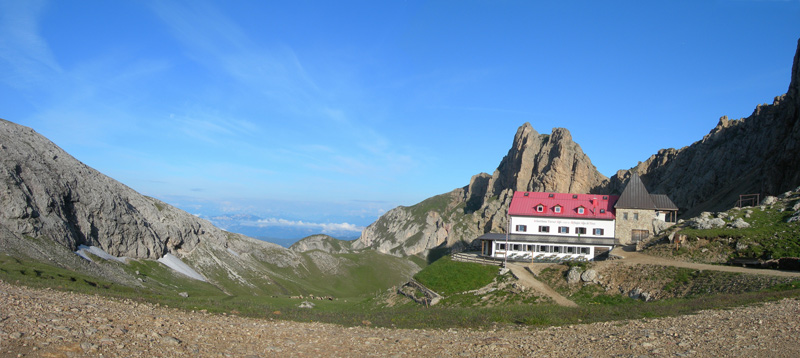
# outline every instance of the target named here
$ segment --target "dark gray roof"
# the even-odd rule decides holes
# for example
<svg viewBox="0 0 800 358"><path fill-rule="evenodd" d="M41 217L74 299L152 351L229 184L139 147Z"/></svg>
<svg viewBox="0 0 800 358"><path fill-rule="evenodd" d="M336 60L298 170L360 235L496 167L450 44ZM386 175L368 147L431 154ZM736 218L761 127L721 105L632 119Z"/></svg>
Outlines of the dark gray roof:
<svg viewBox="0 0 800 358"><path fill-rule="evenodd" d="M661 194L650 194L651 198L655 205L658 210L679 210L679 208L671 201L667 195Z"/></svg>
<svg viewBox="0 0 800 358"><path fill-rule="evenodd" d="M616 238L602 238L581 236L583 237L571 236L545 235L515 234L509 234L509 241L522 242L530 242L552 244L570 244L593 245L607 245L611 246L616 244ZM505 241L506 234L498 233L490 233L480 236L479 239L486 240Z"/></svg>
<svg viewBox="0 0 800 358"><path fill-rule="evenodd" d="M615 207L617 209L650 209L655 210L656 206L651 197L637 173L633 173L618 201L616 202Z"/></svg>

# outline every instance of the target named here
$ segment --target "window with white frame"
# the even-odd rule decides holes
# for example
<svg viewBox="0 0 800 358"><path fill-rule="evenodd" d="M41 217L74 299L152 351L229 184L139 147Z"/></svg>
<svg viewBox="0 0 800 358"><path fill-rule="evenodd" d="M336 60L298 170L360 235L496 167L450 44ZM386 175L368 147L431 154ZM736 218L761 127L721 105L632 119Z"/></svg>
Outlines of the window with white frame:
<svg viewBox="0 0 800 358"><path fill-rule="evenodd" d="M561 213L561 207L559 206L555 206L554 208L554 212L557 213Z"/></svg>
<svg viewBox="0 0 800 358"><path fill-rule="evenodd" d="M542 212L544 211L544 207L543 205L539 205L536 207L536 211L538 212Z"/></svg>
<svg viewBox="0 0 800 358"><path fill-rule="evenodd" d="M585 210L584 207L578 207L577 210L578 214L584 214Z"/></svg>
<svg viewBox="0 0 800 358"><path fill-rule="evenodd" d="M590 248L586 247L581 247L580 250L580 254L588 255L590 252Z"/></svg>
<svg viewBox="0 0 800 358"><path fill-rule="evenodd" d="M505 250L506 246L506 244L504 243L497 243L497 249L500 250Z"/></svg>
<svg viewBox="0 0 800 358"><path fill-rule="evenodd" d="M597 235L600 236L604 235L604 229L602 228L597 228L593 229L593 235Z"/></svg>

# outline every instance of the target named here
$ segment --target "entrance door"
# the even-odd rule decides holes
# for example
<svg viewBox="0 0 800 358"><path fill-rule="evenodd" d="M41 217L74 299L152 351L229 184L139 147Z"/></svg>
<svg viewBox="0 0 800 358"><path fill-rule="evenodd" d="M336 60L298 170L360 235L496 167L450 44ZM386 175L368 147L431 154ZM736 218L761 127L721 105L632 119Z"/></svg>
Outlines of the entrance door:
<svg viewBox="0 0 800 358"><path fill-rule="evenodd" d="M487 256L491 256L493 241L483 240L481 240L482 252L483 255Z"/></svg>
<svg viewBox="0 0 800 358"><path fill-rule="evenodd" d="M649 231L647 230L632 230L631 237L632 243L636 243L645 239L649 237Z"/></svg>

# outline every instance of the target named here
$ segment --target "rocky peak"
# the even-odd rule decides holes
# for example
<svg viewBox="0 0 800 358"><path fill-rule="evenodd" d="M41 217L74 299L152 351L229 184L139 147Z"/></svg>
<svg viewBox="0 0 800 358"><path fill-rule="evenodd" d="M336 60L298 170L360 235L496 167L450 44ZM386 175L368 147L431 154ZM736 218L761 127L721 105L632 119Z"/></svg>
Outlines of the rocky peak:
<svg viewBox="0 0 800 358"><path fill-rule="evenodd" d="M400 207L390 211L364 230L358 241L354 244L355 248L370 247L382 252L403 255L423 254L435 248L448 247L471 242L485 232L504 232L507 223L505 214L514 191L544 191L581 193L598 192L606 189L609 180L599 173L578 144L574 142L570 132L563 128L554 128L550 134L540 134L528 123L524 123L516 132L511 147L492 175L481 173L472 177L468 185L445 195L438 196L411 207Z"/></svg>
<svg viewBox="0 0 800 358"><path fill-rule="evenodd" d="M690 217L705 211L718 211L727 210L735 204L740 194L776 195L800 185L800 74L800 40L794 59L788 93L774 98L773 103L758 105L750 116L732 121L724 115L712 130L702 139L685 148L661 150L629 170L637 173L648 183L653 193L668 194L682 211L682 215ZM611 187L620 188L626 174L620 172L612 180Z"/></svg>
<svg viewBox="0 0 800 358"><path fill-rule="evenodd" d="M792 98L795 102L796 101L800 100L800 39L799 39L796 53L794 57L789 87L787 91L787 96Z"/></svg>
<svg viewBox="0 0 800 358"><path fill-rule="evenodd" d="M530 123L525 123L518 129L511 147L508 153L503 159L490 180L488 193L495 196L508 189L516 191L540 191L586 193L601 190L607 183L608 179L597 171L588 156L584 153L579 145L572 140L571 132L564 128L554 128L550 134L540 134L533 129Z"/></svg>

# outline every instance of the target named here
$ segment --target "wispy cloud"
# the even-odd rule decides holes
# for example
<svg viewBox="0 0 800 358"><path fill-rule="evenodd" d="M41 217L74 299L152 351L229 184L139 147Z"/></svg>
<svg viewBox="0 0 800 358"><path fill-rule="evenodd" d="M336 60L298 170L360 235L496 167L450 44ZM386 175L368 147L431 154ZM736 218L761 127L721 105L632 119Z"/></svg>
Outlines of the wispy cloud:
<svg viewBox="0 0 800 358"><path fill-rule="evenodd" d="M54 57L47 43L39 34L39 20L45 9L45 3L41 1L8 1L0 3L0 59L10 67L13 71L4 71L4 81L10 85L20 88L28 88L43 85L54 73L60 73L61 69Z"/></svg>
<svg viewBox="0 0 800 358"><path fill-rule="evenodd" d="M323 233L327 234L349 232L361 232L365 227L343 222L345 223L319 223L287 220L280 218L267 218L252 222L246 222L242 225L261 227L282 227L303 228L315 230L318 230Z"/></svg>
<svg viewBox="0 0 800 358"><path fill-rule="evenodd" d="M263 97L271 99L278 105L294 105L294 110L306 111L309 104L314 104L314 97L318 96L318 88L292 49L286 46L273 44L269 46L255 41L239 26L211 4L200 2L192 2L190 7L171 2L155 2L153 8L156 13L169 27L176 38L188 50L188 55L196 61L216 71L221 69L228 76Z"/></svg>

